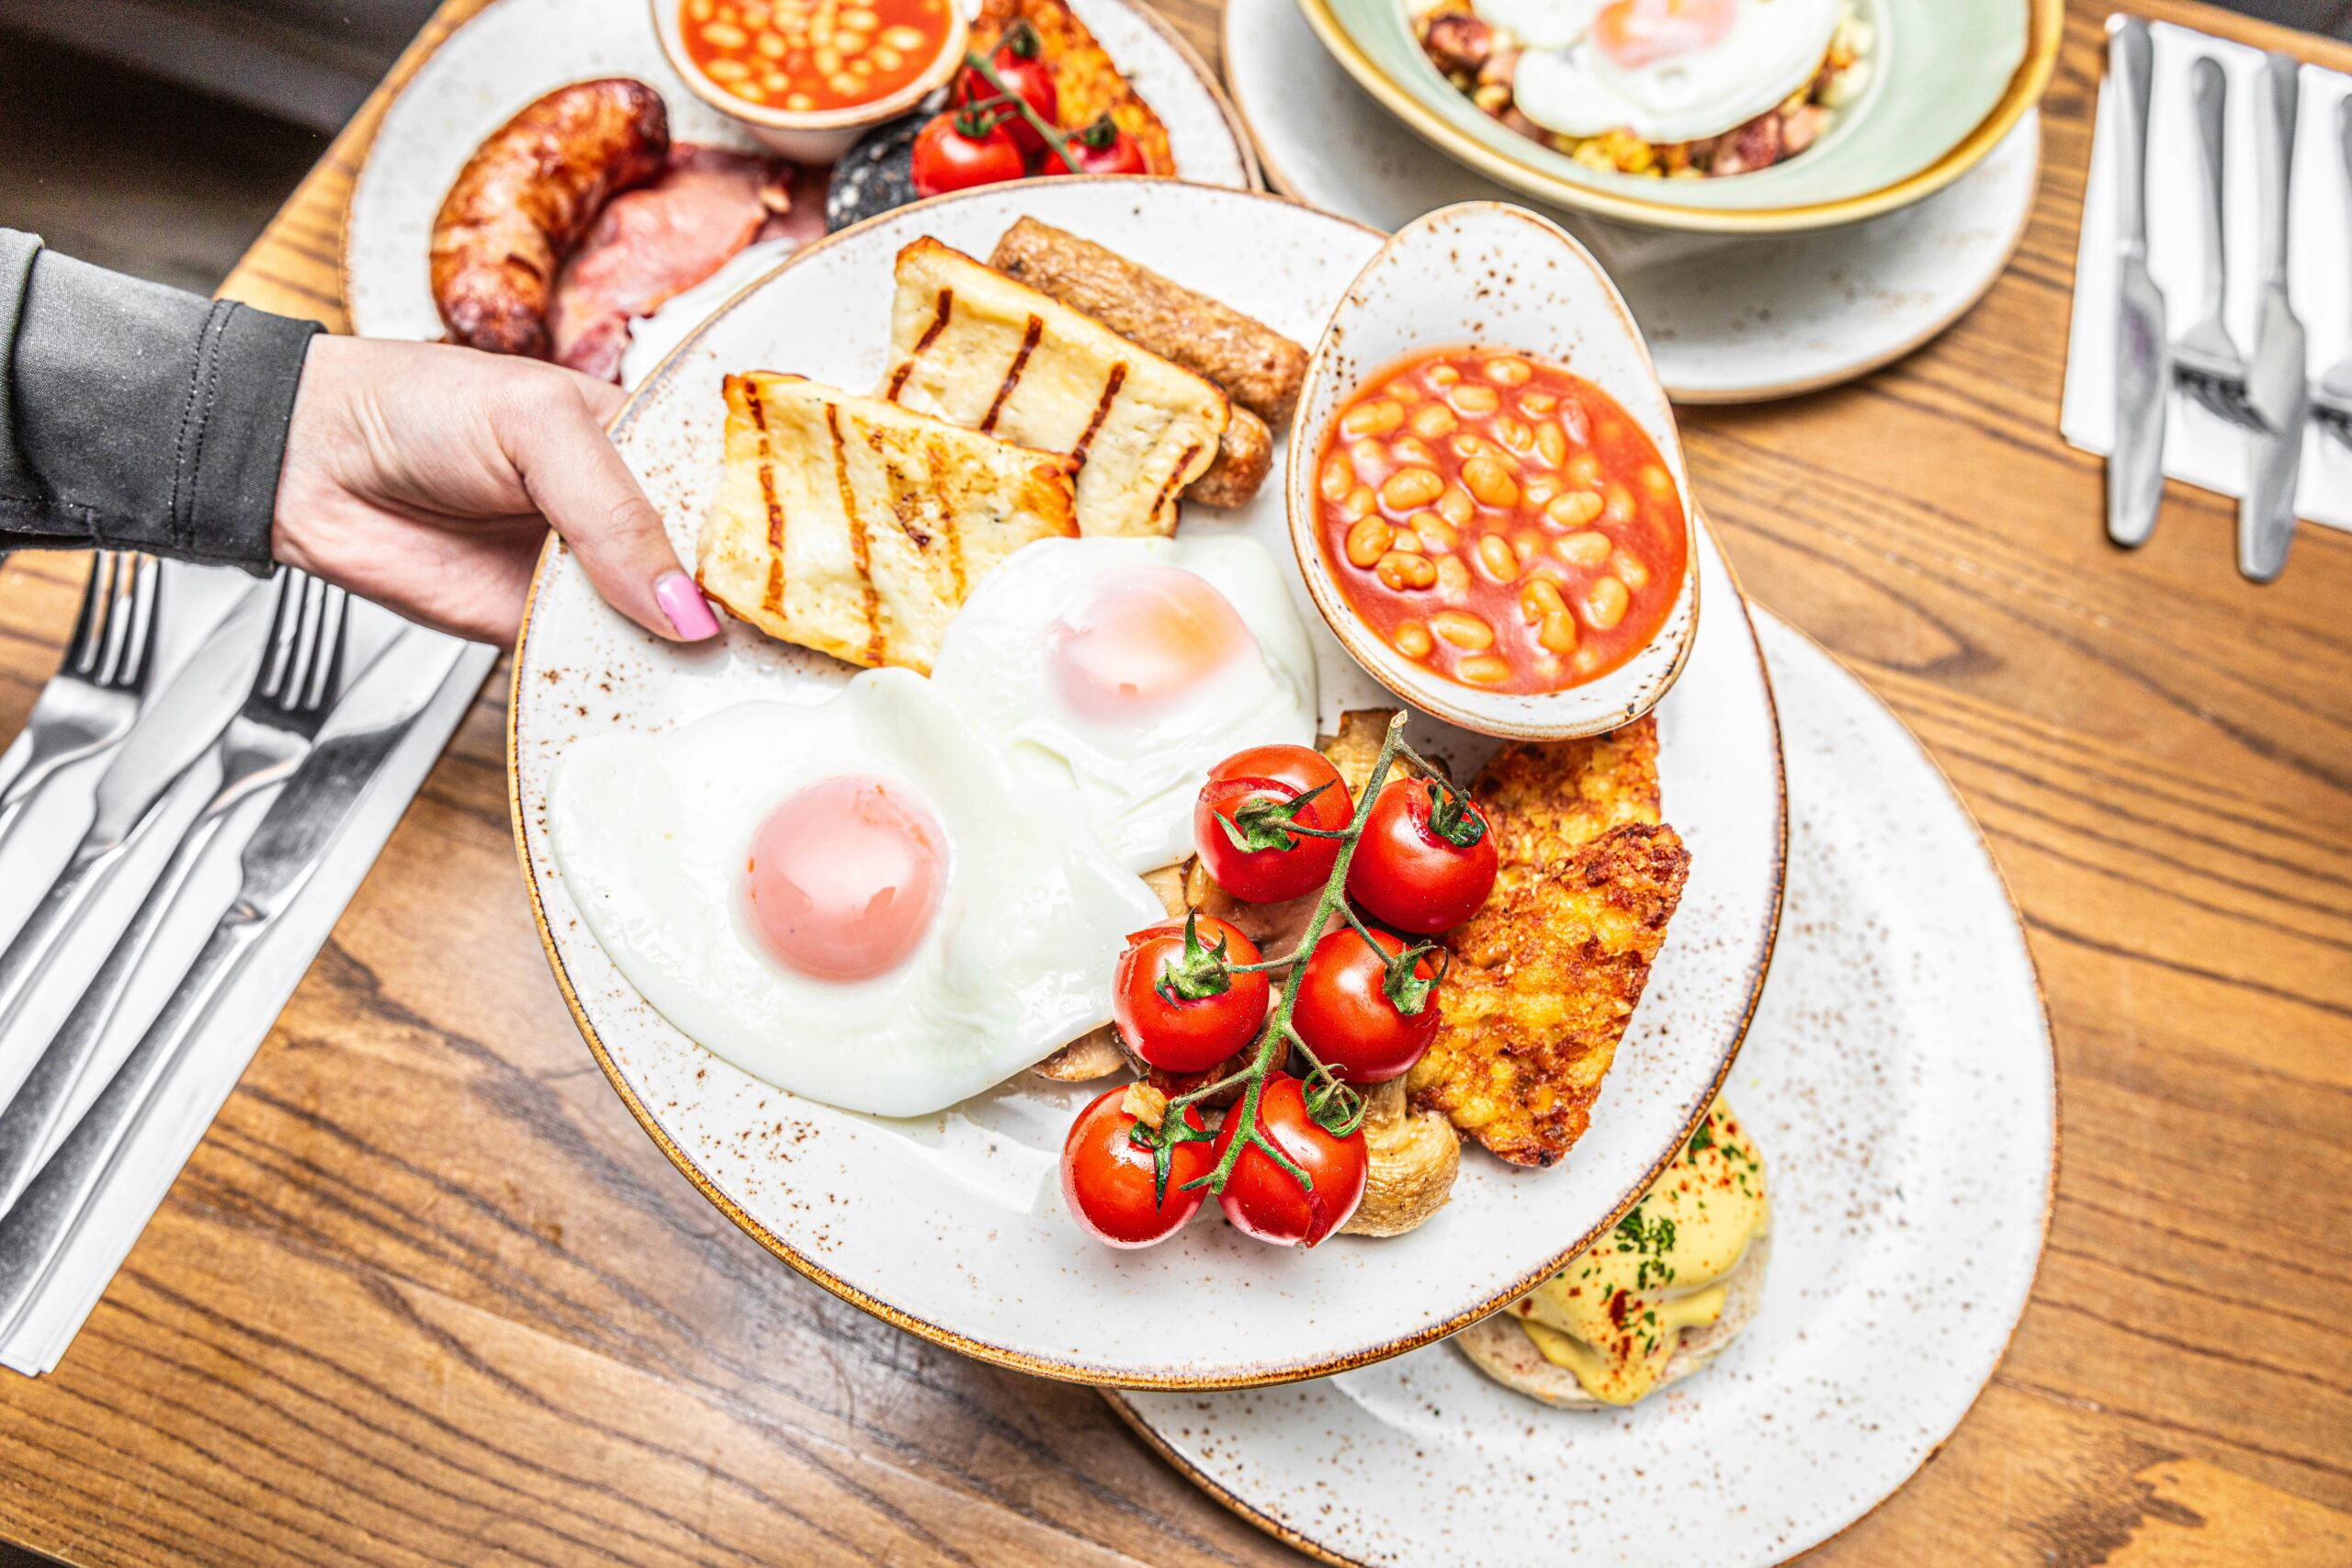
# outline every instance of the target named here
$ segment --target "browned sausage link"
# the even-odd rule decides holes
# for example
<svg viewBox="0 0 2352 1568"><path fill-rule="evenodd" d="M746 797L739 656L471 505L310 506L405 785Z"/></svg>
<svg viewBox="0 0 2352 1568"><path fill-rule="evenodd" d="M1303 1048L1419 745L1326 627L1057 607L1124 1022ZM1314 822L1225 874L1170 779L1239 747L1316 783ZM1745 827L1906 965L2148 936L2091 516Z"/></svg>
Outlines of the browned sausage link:
<svg viewBox="0 0 2352 1568"><path fill-rule="evenodd" d="M1270 470L1272 439L1269 427L1252 412L1238 404L1234 408L1213 464L1184 491L1188 499L1213 508L1234 508L1245 504L1255 495Z"/></svg>
<svg viewBox="0 0 2352 1568"><path fill-rule="evenodd" d="M1284 425L1291 417L1307 358L1301 345L1214 299L1188 289L1100 245L1024 217L1001 237L989 261L995 268L1096 319L1135 343L1220 385L1231 398L1273 426Z"/></svg>
<svg viewBox="0 0 2352 1568"><path fill-rule="evenodd" d="M555 90L526 107L478 147L446 196L430 235L431 279L436 307L458 342L493 352L548 358L549 344L545 316L558 267L612 195L651 179L662 169L670 149L666 108L656 90L630 78L608 78L578 83Z"/></svg>

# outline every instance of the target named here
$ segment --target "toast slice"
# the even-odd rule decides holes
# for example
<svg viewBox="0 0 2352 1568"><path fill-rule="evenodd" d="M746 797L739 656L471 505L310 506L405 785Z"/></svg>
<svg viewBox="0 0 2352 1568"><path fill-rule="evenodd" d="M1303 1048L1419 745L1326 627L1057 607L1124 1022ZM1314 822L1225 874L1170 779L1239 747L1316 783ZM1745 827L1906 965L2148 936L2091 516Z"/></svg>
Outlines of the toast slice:
<svg viewBox="0 0 2352 1568"><path fill-rule="evenodd" d="M775 637L866 666L897 665L928 673L949 620L975 584L1002 558L1036 538L1075 536L1074 462L792 376L755 372L726 378L725 473L698 539L696 577L701 588L734 615Z"/></svg>
<svg viewBox="0 0 2352 1568"><path fill-rule="evenodd" d="M1224 392L1210 381L1142 348L1092 319L927 236L899 254L891 327L891 363L881 395L891 403L1024 446L1070 456L1076 463L1077 524L1085 536L1166 536L1175 531L1180 493L1213 464L1232 411Z"/></svg>

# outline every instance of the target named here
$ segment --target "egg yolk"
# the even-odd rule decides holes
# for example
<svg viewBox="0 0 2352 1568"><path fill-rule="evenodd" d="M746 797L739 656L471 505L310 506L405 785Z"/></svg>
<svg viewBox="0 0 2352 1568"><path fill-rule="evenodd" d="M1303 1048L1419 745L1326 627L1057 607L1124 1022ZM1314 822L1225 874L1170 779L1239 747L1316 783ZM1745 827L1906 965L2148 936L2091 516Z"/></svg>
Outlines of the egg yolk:
<svg viewBox="0 0 2352 1568"><path fill-rule="evenodd" d="M869 979L901 964L920 944L933 919L945 886L946 835L926 805L903 787L872 776L844 774L812 784L793 794L769 815L754 834L747 872L746 894L752 923L772 953L789 968L814 978L839 982Z"/></svg>
<svg viewBox="0 0 2352 1568"><path fill-rule="evenodd" d="M1625 69L1639 69L1655 62L1704 51L1722 40L1736 22L1739 0L1618 0L1599 12L1593 26L1594 45L1601 54Z"/></svg>
<svg viewBox="0 0 2352 1568"><path fill-rule="evenodd" d="M1122 574L1102 585L1081 608L1057 620L1047 632L1048 665L1057 692L1068 708L1084 719L1117 721L1148 716L1197 690L1225 666L1256 645L1231 603L1204 578L1181 569L1151 566Z"/></svg>

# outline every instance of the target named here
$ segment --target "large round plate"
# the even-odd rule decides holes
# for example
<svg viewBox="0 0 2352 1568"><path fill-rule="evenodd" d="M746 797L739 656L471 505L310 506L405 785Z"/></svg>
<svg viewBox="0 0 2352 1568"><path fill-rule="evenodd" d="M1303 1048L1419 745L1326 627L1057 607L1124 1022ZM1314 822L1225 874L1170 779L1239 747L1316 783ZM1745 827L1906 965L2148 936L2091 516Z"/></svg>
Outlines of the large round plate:
<svg viewBox="0 0 2352 1568"><path fill-rule="evenodd" d="M1669 180L1594 169L1503 126L1450 84L1425 57L1408 19L1406 0L1297 0L1304 16L1331 57L1384 107L1434 147L1497 181L1542 200L1647 227L1715 233L1787 232L1851 222L1896 209L1943 188L1985 156L2040 98L2054 66L2065 17L2061 0L1858 0L1878 35L1870 81L1856 102L1840 109L1814 147L1770 168L1725 178Z"/></svg>
<svg viewBox="0 0 2352 1568"><path fill-rule="evenodd" d="M1931 340L1972 307L2004 272L2030 217L2040 164L2040 115L2030 110L1978 166L1936 196L1863 222L1800 234L1747 237L1661 233L1559 209L1544 209L1585 243L1610 270L1644 332L1668 395L1681 403L1746 402L1792 395L1860 377ZM1270 186L1310 205L1389 231L1447 204L1483 199L1523 199L1414 137L1318 48L1295 0L1228 0L1222 20L1226 80Z"/></svg>
<svg viewBox="0 0 2352 1568"><path fill-rule="evenodd" d="M756 151L756 145L738 124L695 97L671 68L656 38L645 0L495 0L441 42L390 105L355 183L343 235L343 293L355 331L364 335L432 340L445 333L431 296L426 249L432 223L445 195L476 146L519 109L548 91L569 82L612 74L637 77L661 91L677 141ZM1069 0L1070 6L1165 123L1182 178L1246 190L1256 184L1255 162L1221 92L1193 49L1140 3L1130 0Z"/></svg>
<svg viewBox="0 0 2352 1568"><path fill-rule="evenodd" d="M1227 1506L1298 1547L1334 1562L1485 1567L1529 1562L1534 1541L1546 1563L1777 1563L1838 1533L1900 1486L1952 1432L1993 1372L2029 1295L2046 1229L2056 1150L2056 1095L2049 1026L2018 916L1972 818L1903 725L1826 654L1776 619L1759 618L1783 722L1794 811L1786 924L1765 1000L1727 1090L1761 1147L1772 1198L1775 1235L1763 1306L1743 1336L1705 1371L1625 1412L1553 1411L1493 1383L1448 1345L1314 1385L1207 1397L1148 1393L1113 1398L1146 1438Z"/></svg>
<svg viewBox="0 0 2352 1568"><path fill-rule="evenodd" d="M734 626L707 652L659 644L605 606L560 547L543 558L516 662L510 744L517 834L552 961L585 1033L616 1087L659 1144L721 1210L805 1273L894 1323L965 1351L1038 1374L1125 1385L1226 1386L1282 1381L1372 1362L1443 1336L1515 1295L1623 1211L1708 1104L1738 1043L1763 978L1778 910L1786 825L1771 694L1737 589L1711 541L1702 543L1702 626L1685 674L1659 708L1665 812L1690 843L1694 868L1668 942L1585 1139L1561 1168L1519 1172L1471 1150L1449 1208L1412 1235L1381 1242L1342 1238L1309 1253L1268 1250L1212 1220L1147 1253L1119 1254L1087 1241L1064 1212L1053 1170L1069 1114L1094 1090L1021 1081L935 1118L888 1122L797 1100L753 1080L695 1045L641 1000L581 924L550 854L542 821L550 764L575 739L611 729L657 731L757 696L817 701L847 678L847 667ZM1309 343L1380 235L1278 199L1169 182L1064 179L948 197L876 220L808 249L714 317L650 377L615 425L616 441L685 549L720 472L721 376L748 366L791 370L852 388L871 388L884 372L892 256L922 234L983 255L1016 217L1027 214L1098 240ZM1392 705L1321 626L1293 569L1292 592L1317 642L1325 728L1342 707ZM1292 567L1279 484L1270 481L1251 506L1233 513L1188 509L1185 531L1249 533ZM1476 750L1430 721L1415 733L1468 762Z"/></svg>

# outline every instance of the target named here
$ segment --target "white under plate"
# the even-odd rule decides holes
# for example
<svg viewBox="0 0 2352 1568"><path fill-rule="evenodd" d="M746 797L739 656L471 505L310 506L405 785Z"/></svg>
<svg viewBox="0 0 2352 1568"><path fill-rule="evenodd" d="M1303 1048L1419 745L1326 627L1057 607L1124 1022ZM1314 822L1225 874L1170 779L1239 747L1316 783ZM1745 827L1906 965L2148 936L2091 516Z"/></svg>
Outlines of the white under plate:
<svg viewBox="0 0 2352 1568"><path fill-rule="evenodd" d="M659 90L676 141L758 152L741 126L694 96L669 64L655 34L646 0L495 0L445 39L390 105L355 183L343 238L343 292L354 331L363 335L432 341L445 333L430 291L426 247L433 220L449 186L479 143L526 105L563 84L605 75L634 76ZM1217 86L1190 47L1144 6L1130 0L1070 0L1070 6L1165 124L1180 176L1195 182L1248 189L1255 184L1250 153Z"/></svg>
<svg viewBox="0 0 2352 1568"><path fill-rule="evenodd" d="M724 1213L820 1282L904 1327L970 1353L1039 1374L1129 1385L1220 1386L1280 1381L1371 1362L1443 1336L1518 1294L1631 1204L1712 1100L1759 991L1779 908L1786 821L1771 696L1740 595L1711 538L1701 536L1702 619L1689 667L1658 712L1665 814L1690 843L1693 869L1669 938L1583 1141L1559 1168L1520 1171L1470 1149L1450 1206L1413 1235L1386 1242L1341 1237L1310 1252L1269 1250L1210 1217L1148 1252L1119 1254L1088 1241L1064 1212L1054 1170L1069 1115L1098 1089L1022 1080L937 1117L886 1123L792 1098L758 1082L696 1046L646 1004L583 928L553 862L543 823L550 766L576 739L610 731L661 731L749 698L818 701L848 678L849 667L732 625L717 646L693 651L657 642L601 604L568 552L543 557L516 664L512 746L517 825L551 960L609 1077L650 1134ZM1087 235L1308 343L1381 237L1367 229L1272 197L1170 182L1066 178L973 191L906 209L811 246L713 318L643 385L614 434L683 549L690 547L720 470L722 374L756 366L869 389L884 371L894 254L922 234L980 255L1023 214ZM1186 536L1243 532L1270 548L1316 641L1325 729L1341 708L1392 705L1321 626L1296 575L1277 480L1237 513L1187 508ZM1485 749L1429 721L1415 739L1468 762Z"/></svg>
<svg viewBox="0 0 2352 1568"><path fill-rule="evenodd" d="M1636 230L1546 208L1485 178L1420 140L1359 87L1326 52L1292 0L1228 0L1223 17L1223 55L1233 98L1272 187L1327 210L1391 231L1440 206L1481 198L1510 201L1543 211L1583 240L1609 269L1645 333L1661 378L1678 402L1747 402L1789 395L1855 378L1921 345L1962 316L2005 270L2030 215L2039 171L2039 114L2030 111L1975 170L1928 199L1860 224L1788 236L1725 238Z"/></svg>
<svg viewBox="0 0 2352 1568"><path fill-rule="evenodd" d="M1629 1410L1599 1414L1549 1409L1492 1382L1449 1345L1316 1383L1244 1393L1112 1395L1115 1406L1167 1457L1237 1513L1332 1562L1504 1568L1521 1563L1703 1563L1726 1568L1781 1562L1842 1530L1904 1483L1953 1430L1996 1368L2030 1292L2042 1245L2055 1164L2055 1087L2049 1026L2018 916L1973 822L1904 726L1828 656L1774 617L1758 616L1781 712L1793 816L1786 919L1765 1000L1726 1090L1764 1158L1775 1227L1764 1305L1744 1335L1707 1370Z"/></svg>

